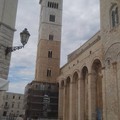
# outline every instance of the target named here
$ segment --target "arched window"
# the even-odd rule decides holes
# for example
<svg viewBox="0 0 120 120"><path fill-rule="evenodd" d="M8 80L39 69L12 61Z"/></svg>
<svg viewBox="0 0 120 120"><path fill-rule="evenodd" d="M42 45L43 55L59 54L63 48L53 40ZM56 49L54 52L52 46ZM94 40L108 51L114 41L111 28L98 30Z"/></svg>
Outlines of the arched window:
<svg viewBox="0 0 120 120"><path fill-rule="evenodd" d="M114 27L118 26L119 22L119 17L118 8L117 4L114 4L111 8L111 13L110 11L111 19L111 26Z"/></svg>
<svg viewBox="0 0 120 120"><path fill-rule="evenodd" d="M47 69L47 77L51 77L51 69Z"/></svg>
<svg viewBox="0 0 120 120"><path fill-rule="evenodd" d="M50 49L48 52L48 58L52 58L52 51Z"/></svg>

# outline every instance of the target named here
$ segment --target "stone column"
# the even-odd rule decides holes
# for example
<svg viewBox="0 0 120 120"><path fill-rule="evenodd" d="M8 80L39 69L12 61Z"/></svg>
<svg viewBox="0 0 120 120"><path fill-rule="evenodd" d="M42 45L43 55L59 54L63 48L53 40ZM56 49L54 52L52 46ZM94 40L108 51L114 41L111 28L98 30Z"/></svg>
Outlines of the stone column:
<svg viewBox="0 0 120 120"><path fill-rule="evenodd" d="M116 77L117 73L116 72L117 62L112 62L114 63L111 63L109 68L106 68L105 72L106 78L106 119L109 120L119 120L118 113L119 113L118 104L118 92L117 85L118 87L117 79L117 75Z"/></svg>
<svg viewBox="0 0 120 120"><path fill-rule="evenodd" d="M59 111L59 116L58 114L59 120L63 120L63 101L64 97L63 99L63 94L64 90L63 92L63 87L60 86L59 91L59 109L58 107Z"/></svg>
<svg viewBox="0 0 120 120"><path fill-rule="evenodd" d="M81 112L80 109L80 91L81 93L80 88L80 78L78 81L78 120L82 119L81 118L80 113Z"/></svg>
<svg viewBox="0 0 120 120"><path fill-rule="evenodd" d="M77 105L78 101L77 99L79 98L77 98L78 96L77 97L78 92L76 91L77 87L76 84L77 86L77 80L76 82L72 82L70 85L70 120L78 120L78 116L77 112L79 111L77 109L78 105L77 107L78 103Z"/></svg>
<svg viewBox="0 0 120 120"><path fill-rule="evenodd" d="M101 73L102 81L102 89L103 103L103 109L102 118L103 120L107 120L106 117L106 82L105 71L105 67L103 67L102 70L102 75Z"/></svg>
<svg viewBox="0 0 120 120"><path fill-rule="evenodd" d="M63 89L63 120L66 120L66 84Z"/></svg>
<svg viewBox="0 0 120 120"><path fill-rule="evenodd" d="M119 104L118 102L119 106L119 120L120 118L120 53L118 57L117 70L117 75L118 87L118 98Z"/></svg>
<svg viewBox="0 0 120 120"><path fill-rule="evenodd" d="M118 66L117 61L116 61L112 63L113 67L113 75L114 77L113 78L116 84L115 83L116 89L115 93L116 91L116 104L114 105L117 105L116 110L117 115L117 119L120 120L119 109L119 89L118 85L119 87L118 83L119 84L118 80L117 71L117 64ZM120 73L119 72L119 74L120 74Z"/></svg>
<svg viewBox="0 0 120 120"><path fill-rule="evenodd" d="M69 113L70 117L69 116L70 120L73 120L73 113L74 115L73 106L74 105L73 101L74 103L73 98L73 86L75 85L72 85L76 83L72 82L70 84L70 115Z"/></svg>
<svg viewBox="0 0 120 120"><path fill-rule="evenodd" d="M92 103L91 98L92 100L91 96L92 98L91 93L91 85L92 73L89 73L88 76L88 120L92 120Z"/></svg>
<svg viewBox="0 0 120 120"><path fill-rule="evenodd" d="M75 98L72 98L76 101L74 101L75 107L75 115L74 120L78 120L78 79L75 83L75 88L74 86L75 90ZM74 94L74 93L73 92L73 94Z"/></svg>

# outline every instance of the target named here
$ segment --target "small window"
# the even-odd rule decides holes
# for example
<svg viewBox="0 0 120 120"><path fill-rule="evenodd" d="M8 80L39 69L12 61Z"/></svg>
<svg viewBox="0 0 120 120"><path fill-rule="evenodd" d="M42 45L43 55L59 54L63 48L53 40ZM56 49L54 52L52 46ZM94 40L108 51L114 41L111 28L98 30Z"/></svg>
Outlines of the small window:
<svg viewBox="0 0 120 120"><path fill-rule="evenodd" d="M21 97L19 95L19 101Z"/></svg>
<svg viewBox="0 0 120 120"><path fill-rule="evenodd" d="M111 17L111 26L114 27L118 26L119 22L119 16L117 4L114 4L111 9L111 13L110 11Z"/></svg>
<svg viewBox="0 0 120 120"><path fill-rule="evenodd" d="M52 51L50 51L52 50L48 51L48 58L52 58Z"/></svg>
<svg viewBox="0 0 120 120"><path fill-rule="evenodd" d="M3 116L6 116L7 115L7 111L4 111L3 114Z"/></svg>
<svg viewBox="0 0 120 120"><path fill-rule="evenodd" d="M50 15L49 20L49 21L54 22L55 22L55 15Z"/></svg>
<svg viewBox="0 0 120 120"><path fill-rule="evenodd" d="M58 3L50 2L48 2L48 7L56 9L58 9Z"/></svg>
<svg viewBox="0 0 120 120"><path fill-rule="evenodd" d="M20 108L20 103L18 103L18 108Z"/></svg>
<svg viewBox="0 0 120 120"><path fill-rule="evenodd" d="M13 96L13 100L15 97L16 96Z"/></svg>
<svg viewBox="0 0 120 120"><path fill-rule="evenodd" d="M54 36L53 35L49 35L49 40L53 40L54 38Z"/></svg>
<svg viewBox="0 0 120 120"><path fill-rule="evenodd" d="M51 70L49 69L47 69L47 77L51 77Z"/></svg>
<svg viewBox="0 0 120 120"><path fill-rule="evenodd" d="M14 103L12 103L12 108L14 108Z"/></svg>
<svg viewBox="0 0 120 120"><path fill-rule="evenodd" d="M9 105L8 104L8 102L5 102L5 106Z"/></svg>

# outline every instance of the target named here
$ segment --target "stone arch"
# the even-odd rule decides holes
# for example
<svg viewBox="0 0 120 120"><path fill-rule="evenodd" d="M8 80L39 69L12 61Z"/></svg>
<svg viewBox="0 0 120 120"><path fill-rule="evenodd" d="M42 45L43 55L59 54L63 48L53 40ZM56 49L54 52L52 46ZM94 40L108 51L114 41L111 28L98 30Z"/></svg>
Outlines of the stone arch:
<svg viewBox="0 0 120 120"><path fill-rule="evenodd" d="M71 78L68 76L66 80L66 85L70 84Z"/></svg>
<svg viewBox="0 0 120 120"><path fill-rule="evenodd" d="M92 106L91 104L92 108L92 117L94 118L91 118L97 120L99 119L101 120L102 119L103 107L103 102L102 87L102 79L101 75L102 69L102 64L100 60L99 59L95 59L93 63L92 64L92 71L91 69L92 78L90 82L91 82L91 100Z"/></svg>
<svg viewBox="0 0 120 120"><path fill-rule="evenodd" d="M81 75L83 79L84 80L88 72L88 68L85 66L82 68Z"/></svg>
<svg viewBox="0 0 120 120"><path fill-rule="evenodd" d="M90 72L92 70L93 64L96 60L99 60L101 64L101 66L104 66L104 62L102 62L102 58L100 56L96 56L92 59L91 63Z"/></svg>
<svg viewBox="0 0 120 120"><path fill-rule="evenodd" d="M84 65L81 71L80 87L80 115L81 113L80 117L81 115L81 119L86 120L88 119L88 68L85 66Z"/></svg>
<svg viewBox="0 0 120 120"><path fill-rule="evenodd" d="M74 71L73 75L72 82L74 82L78 81L79 77L79 75L78 71Z"/></svg>
<svg viewBox="0 0 120 120"><path fill-rule="evenodd" d="M112 44L107 50L105 53L105 59L106 61L109 57L111 60L111 62L113 62L117 61L117 55L119 54L120 50L120 42L115 42L117 43Z"/></svg>

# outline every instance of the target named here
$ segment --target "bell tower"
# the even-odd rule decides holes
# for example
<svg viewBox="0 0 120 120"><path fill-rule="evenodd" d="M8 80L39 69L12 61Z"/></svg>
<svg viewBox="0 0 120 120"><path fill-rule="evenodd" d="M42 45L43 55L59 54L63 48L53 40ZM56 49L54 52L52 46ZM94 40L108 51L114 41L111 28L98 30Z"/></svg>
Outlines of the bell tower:
<svg viewBox="0 0 120 120"><path fill-rule="evenodd" d="M40 0L41 7L40 18L39 35L38 48L37 53L36 68L36 72L35 79L36 81L45 82L54 83L56 82L56 78L59 76L60 62L60 54L61 36L62 18L62 0Z"/></svg>

